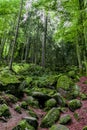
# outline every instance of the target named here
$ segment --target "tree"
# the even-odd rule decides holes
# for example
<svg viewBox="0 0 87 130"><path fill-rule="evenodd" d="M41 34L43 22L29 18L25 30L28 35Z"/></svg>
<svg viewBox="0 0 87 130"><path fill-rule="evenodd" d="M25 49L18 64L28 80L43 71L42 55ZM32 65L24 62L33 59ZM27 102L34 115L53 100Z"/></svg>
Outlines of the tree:
<svg viewBox="0 0 87 130"><path fill-rule="evenodd" d="M9 69L12 70L12 66L14 54L15 46L17 40L19 28L20 20L23 6L23 0L21 0L19 13L18 18L18 19L16 27L15 36L12 48L12 52L10 61L9 65Z"/></svg>

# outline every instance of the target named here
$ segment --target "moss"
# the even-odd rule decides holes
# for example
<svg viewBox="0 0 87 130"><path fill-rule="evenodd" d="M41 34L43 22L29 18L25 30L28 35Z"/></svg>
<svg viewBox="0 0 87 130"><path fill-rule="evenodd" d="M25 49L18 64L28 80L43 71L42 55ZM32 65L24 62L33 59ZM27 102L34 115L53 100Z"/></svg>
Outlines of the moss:
<svg viewBox="0 0 87 130"><path fill-rule="evenodd" d="M24 129L31 130L35 130L34 127L29 124L28 124L26 120L21 120L23 121L20 121L18 125L14 128L11 130L26 130Z"/></svg>
<svg viewBox="0 0 87 130"><path fill-rule="evenodd" d="M22 112L21 111L21 107L17 104L14 109L16 109L14 110L21 114Z"/></svg>
<svg viewBox="0 0 87 130"><path fill-rule="evenodd" d="M0 104L0 116L9 117L11 115L8 107L6 104L2 104L1 106Z"/></svg>
<svg viewBox="0 0 87 130"><path fill-rule="evenodd" d="M21 102L21 107L25 109L28 109L28 104L24 101Z"/></svg>
<svg viewBox="0 0 87 130"><path fill-rule="evenodd" d="M35 107L39 107L39 103L36 99L31 96L28 96L25 101L27 101L25 102L31 106Z"/></svg>
<svg viewBox="0 0 87 130"><path fill-rule="evenodd" d="M71 121L71 119L70 115L64 115L66 116L62 116L59 121L59 123L64 125Z"/></svg>
<svg viewBox="0 0 87 130"><path fill-rule="evenodd" d="M81 130L87 130L87 126L86 126Z"/></svg>
<svg viewBox="0 0 87 130"><path fill-rule="evenodd" d="M76 85L74 85L69 93L68 92L67 99L74 99L78 97L79 97L80 93L80 87Z"/></svg>
<svg viewBox="0 0 87 130"><path fill-rule="evenodd" d="M50 98L52 99L47 100L45 104L45 106L48 110L49 109L56 106L57 104L57 102L54 98Z"/></svg>
<svg viewBox="0 0 87 130"><path fill-rule="evenodd" d="M27 85L31 85L29 84L33 81L32 77L26 77L25 82L26 80Z"/></svg>
<svg viewBox="0 0 87 130"><path fill-rule="evenodd" d="M53 95L53 97L57 102L57 103L63 107L67 106L66 105L66 100L63 96L62 97L60 93L57 93Z"/></svg>
<svg viewBox="0 0 87 130"><path fill-rule="evenodd" d="M74 117L77 121L81 118L79 118L79 114L75 112L74 113Z"/></svg>
<svg viewBox="0 0 87 130"><path fill-rule="evenodd" d="M13 73L7 69L3 70L2 70L0 74L0 81L2 85L5 85L13 83L20 83L20 79L19 81L20 76L18 76Z"/></svg>
<svg viewBox="0 0 87 130"><path fill-rule="evenodd" d="M68 105L71 111L74 111L82 106L82 105L81 101L77 99L74 99L70 101Z"/></svg>
<svg viewBox="0 0 87 130"><path fill-rule="evenodd" d="M2 97L4 96L0 96L0 104L2 104L6 103L6 100Z"/></svg>
<svg viewBox="0 0 87 130"><path fill-rule="evenodd" d="M60 116L60 112L59 112L58 108L53 108L49 111L48 112L42 120L41 125L41 127L46 128L50 127L51 126L58 120Z"/></svg>
<svg viewBox="0 0 87 130"><path fill-rule="evenodd" d="M70 90L72 88L73 84L72 80L68 77L65 75L61 76L60 76L57 82L57 89L60 88L64 89L65 90Z"/></svg>
<svg viewBox="0 0 87 130"><path fill-rule="evenodd" d="M76 74L74 73L76 72L72 70L68 72L68 76L72 78L74 78Z"/></svg>
<svg viewBox="0 0 87 130"><path fill-rule="evenodd" d="M80 96L81 100L87 100L87 95L83 93L80 93Z"/></svg>
<svg viewBox="0 0 87 130"><path fill-rule="evenodd" d="M7 103L11 103L9 102L16 103L18 100L18 98L11 94L5 94L3 97Z"/></svg>
<svg viewBox="0 0 87 130"><path fill-rule="evenodd" d="M68 130L70 129L66 127L66 126L58 124L59 125L54 125L48 130Z"/></svg>

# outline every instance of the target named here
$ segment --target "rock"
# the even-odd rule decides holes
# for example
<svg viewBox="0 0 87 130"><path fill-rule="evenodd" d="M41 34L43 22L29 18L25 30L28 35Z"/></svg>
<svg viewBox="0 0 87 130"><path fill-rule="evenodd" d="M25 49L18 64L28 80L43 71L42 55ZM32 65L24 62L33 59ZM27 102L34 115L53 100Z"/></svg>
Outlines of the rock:
<svg viewBox="0 0 87 130"><path fill-rule="evenodd" d="M83 93L80 93L80 96L81 100L87 100L87 95Z"/></svg>
<svg viewBox="0 0 87 130"><path fill-rule="evenodd" d="M18 125L14 128L11 130L35 130L34 127L29 124L28 124L26 120L21 120L23 121L20 121Z"/></svg>
<svg viewBox="0 0 87 130"><path fill-rule="evenodd" d="M71 119L70 115L64 115L66 116L62 116L59 121L59 123L64 125L71 121Z"/></svg>
<svg viewBox="0 0 87 130"><path fill-rule="evenodd" d="M21 107L17 104L14 109L16 109L14 110L21 114L22 112L21 111Z"/></svg>
<svg viewBox="0 0 87 130"><path fill-rule="evenodd" d="M80 91L80 87L78 85L74 85L71 90L68 94L67 98L70 99L74 99L78 97L79 97Z"/></svg>
<svg viewBox="0 0 87 130"><path fill-rule="evenodd" d="M36 130L38 126L38 124L37 119L33 117L24 117L23 119L27 121L28 123L29 124L35 128Z"/></svg>
<svg viewBox="0 0 87 130"><path fill-rule="evenodd" d="M42 121L40 126L43 128L47 128L51 126L59 119L60 115L59 109L57 108L52 108L52 109L48 111L48 113L44 116L46 117L43 117Z"/></svg>
<svg viewBox="0 0 87 130"><path fill-rule="evenodd" d="M1 106L0 104L0 116L9 117L11 114L9 110L9 108L6 104L2 104Z"/></svg>
<svg viewBox="0 0 87 130"><path fill-rule="evenodd" d="M61 76L60 76L57 82L57 91L59 88L63 88L62 89L67 91L71 89L74 83L72 82L71 78L67 77L69 76L63 75Z"/></svg>
<svg viewBox="0 0 87 130"><path fill-rule="evenodd" d="M87 130L87 126L86 126L81 130Z"/></svg>
<svg viewBox="0 0 87 130"><path fill-rule="evenodd" d="M34 97L37 99L41 99L40 98L44 100L48 100L50 97L46 94L41 93L43 92L33 92L32 95Z"/></svg>
<svg viewBox="0 0 87 130"><path fill-rule="evenodd" d="M22 101L21 106L22 108L27 109L28 108L28 104L24 101Z"/></svg>
<svg viewBox="0 0 87 130"><path fill-rule="evenodd" d="M58 124L59 125L54 125L48 130L68 130L70 129L66 127L66 126Z"/></svg>
<svg viewBox="0 0 87 130"><path fill-rule="evenodd" d="M46 109L49 109L56 106L57 104L57 102L54 98L50 98L52 99L47 100L45 104Z"/></svg>
<svg viewBox="0 0 87 130"><path fill-rule="evenodd" d="M49 98L50 100L50 97L46 94L41 93L43 92L32 92L32 96L39 101L40 107L43 108L45 103Z"/></svg>
<svg viewBox="0 0 87 130"><path fill-rule="evenodd" d="M28 96L25 101L28 103L26 104L30 104L28 105L35 107L39 107L39 103L36 99L31 96Z"/></svg>
<svg viewBox="0 0 87 130"><path fill-rule="evenodd" d="M64 108L66 105L66 101L64 97L62 97L60 93L56 93L53 97L54 99L55 97L55 99L59 105L63 106Z"/></svg>
<svg viewBox="0 0 87 130"><path fill-rule="evenodd" d="M11 94L7 94L3 95L3 97L7 103L16 103L18 100L18 98Z"/></svg>
<svg viewBox="0 0 87 130"><path fill-rule="evenodd" d="M71 111L74 111L82 106L82 105L81 101L77 99L72 99L74 100L69 101L68 106Z"/></svg>
<svg viewBox="0 0 87 130"><path fill-rule="evenodd" d="M72 78L75 78L75 74L76 76L75 71L72 70L68 72L68 76Z"/></svg>

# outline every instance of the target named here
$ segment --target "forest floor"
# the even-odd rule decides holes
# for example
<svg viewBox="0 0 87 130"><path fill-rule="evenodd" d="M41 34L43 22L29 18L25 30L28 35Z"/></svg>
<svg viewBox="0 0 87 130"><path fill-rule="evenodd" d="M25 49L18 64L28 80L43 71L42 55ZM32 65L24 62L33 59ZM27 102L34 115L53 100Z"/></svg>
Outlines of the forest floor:
<svg viewBox="0 0 87 130"><path fill-rule="evenodd" d="M82 106L81 108L76 110L74 113L72 112L68 109L62 114L60 115L64 115L68 114L71 115L72 119L72 123L71 121L68 125L65 125L71 130L82 130L82 129L86 124L87 126L87 100L82 100L84 101L80 101L82 102ZM12 130L18 123L22 118L28 116L27 112L23 109L22 110L22 114L17 113L14 109L14 105L13 104L9 106L9 107L11 114L11 118L6 120L8 121L6 122L0 121L0 130ZM77 83L80 87L82 92L87 93L87 77L81 77L79 82ZM38 118L39 126L43 117L46 113L47 112L45 112L41 109L36 109L32 108L35 112L37 114ZM39 127L38 130L50 130L47 128L41 128Z"/></svg>

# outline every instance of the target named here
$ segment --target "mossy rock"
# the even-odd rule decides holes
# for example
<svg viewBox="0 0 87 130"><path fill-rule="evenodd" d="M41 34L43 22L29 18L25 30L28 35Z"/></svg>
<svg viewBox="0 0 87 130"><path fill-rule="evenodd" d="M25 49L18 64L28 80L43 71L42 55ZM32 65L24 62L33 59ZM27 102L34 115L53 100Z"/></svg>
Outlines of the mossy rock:
<svg viewBox="0 0 87 130"><path fill-rule="evenodd" d="M21 111L21 107L17 104L14 109L15 109L15 111L21 114L22 112Z"/></svg>
<svg viewBox="0 0 87 130"><path fill-rule="evenodd" d="M71 111L74 111L82 106L82 105L81 101L77 99L72 99L74 100L69 101L68 106Z"/></svg>
<svg viewBox="0 0 87 130"><path fill-rule="evenodd" d="M18 98L11 94L6 94L4 95L3 96L3 97L7 103L8 103L12 102L10 103L16 103L18 100Z"/></svg>
<svg viewBox="0 0 87 130"><path fill-rule="evenodd" d="M87 130L87 126L86 126L81 130Z"/></svg>
<svg viewBox="0 0 87 130"><path fill-rule="evenodd" d="M69 71L68 74L68 76L72 78L75 78L75 74L76 76L75 71L71 70L73 71Z"/></svg>
<svg viewBox="0 0 87 130"><path fill-rule="evenodd" d="M23 119L27 121L29 125L30 123L31 127L32 125L36 130L38 126L38 122L36 118L32 117L24 117Z"/></svg>
<svg viewBox="0 0 87 130"><path fill-rule="evenodd" d="M11 84L20 83L20 79L19 81L20 77L21 76L14 75L16 74L12 72L8 69L5 68L1 70L0 75L0 82L3 86L7 86L5 85Z"/></svg>
<svg viewBox="0 0 87 130"><path fill-rule="evenodd" d="M41 122L41 125L39 125L43 128L47 128L51 126L57 121L58 121L59 117L60 117L60 113L58 108L52 108L52 109L48 111L48 112L43 118Z"/></svg>
<svg viewBox="0 0 87 130"><path fill-rule="evenodd" d="M27 102L23 101L21 103L21 107L25 109L28 109L28 105Z"/></svg>
<svg viewBox="0 0 87 130"><path fill-rule="evenodd" d="M28 96L25 100L27 103L28 104L31 106L35 107L36 108L40 107L39 106L39 104L38 100L37 100L31 96Z"/></svg>
<svg viewBox="0 0 87 130"><path fill-rule="evenodd" d="M87 95L83 93L80 93L80 96L81 100L87 100Z"/></svg>
<svg viewBox="0 0 87 130"><path fill-rule="evenodd" d="M20 121L18 125L14 128L11 130L35 130L35 128L29 124L28 123L26 120L21 120L23 121Z"/></svg>
<svg viewBox="0 0 87 130"><path fill-rule="evenodd" d="M34 110L29 109L28 114L32 117L38 118L37 114L33 111Z"/></svg>
<svg viewBox="0 0 87 130"><path fill-rule="evenodd" d="M57 101L53 98L50 99L45 102L45 105L46 109L49 109L53 107L57 106Z"/></svg>
<svg viewBox="0 0 87 130"><path fill-rule="evenodd" d="M4 96L0 96L0 104L4 104L5 103L6 105L6 100L2 97Z"/></svg>
<svg viewBox="0 0 87 130"><path fill-rule="evenodd" d="M66 105L66 101L64 97L59 93L55 93L57 94L54 94L53 98L56 100L59 105L65 107Z"/></svg>
<svg viewBox="0 0 87 130"><path fill-rule="evenodd" d="M1 106L0 104L0 116L9 117L11 116L11 114L9 110L9 108L6 104L2 104Z"/></svg>
<svg viewBox="0 0 87 130"><path fill-rule="evenodd" d="M67 99L74 99L78 97L79 97L80 93L80 87L78 85L74 85L71 90L72 91L68 92L67 97Z"/></svg>
<svg viewBox="0 0 87 130"><path fill-rule="evenodd" d="M54 125L48 130L68 130L70 129L66 127L66 126L58 124L59 125Z"/></svg>
<svg viewBox="0 0 87 130"><path fill-rule="evenodd" d="M43 108L45 104L45 103L49 98L50 100L50 96L46 94L44 94L41 92L32 92L32 96L39 101L39 104L40 108Z"/></svg>
<svg viewBox="0 0 87 130"><path fill-rule="evenodd" d="M66 116L62 116L59 121L59 123L64 125L70 122L71 120L71 116L69 115L64 115Z"/></svg>
<svg viewBox="0 0 87 130"><path fill-rule="evenodd" d="M69 76L63 75L61 76L60 76L57 82L57 90L60 88L67 91L71 89L74 84L71 79L72 78L67 77Z"/></svg>

